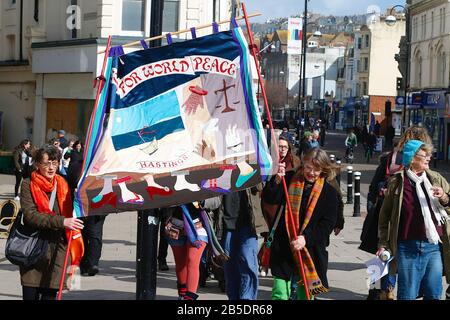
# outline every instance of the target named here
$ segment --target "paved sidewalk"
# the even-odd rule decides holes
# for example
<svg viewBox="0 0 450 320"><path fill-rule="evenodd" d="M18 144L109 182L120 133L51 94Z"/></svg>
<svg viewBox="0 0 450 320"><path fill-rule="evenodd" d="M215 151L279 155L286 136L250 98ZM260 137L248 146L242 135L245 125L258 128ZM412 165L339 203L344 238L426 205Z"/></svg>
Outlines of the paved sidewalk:
<svg viewBox="0 0 450 320"><path fill-rule="evenodd" d="M106 219L104 227L104 244L100 266L100 273L94 277L81 277L81 290L64 293L63 298L69 300L83 299L88 300L134 300L136 288L135 268L137 217L136 211L117 214L110 214ZM345 205L345 226L343 231L337 236L332 235L330 240L328 277L331 288L330 292L319 297L319 299L342 300L360 300L365 299L367 294L365 261L369 260L373 256L357 249L366 209L366 197L369 184L375 170L377 160L373 159L369 164L362 164L362 151L357 147L354 171L362 171L361 188L361 217L353 217L353 205ZM4 257L4 239L0 239L0 300L21 299L21 288L18 267L10 264ZM158 272L157 285L157 299L164 300L175 300L177 296L173 254L169 248L168 263L170 270L166 272ZM207 282L207 288L199 288L198 292L201 300L227 300L226 295L220 291L217 280L212 279ZM345 135L331 132L327 136L325 149L330 153L342 157ZM13 197L14 183L14 176L0 175L0 201ZM270 277L260 278L259 299L270 299L272 282ZM343 170L341 181L341 188L346 196L346 174ZM439 165L437 169L442 168L444 172L450 175L450 166L443 166Z"/></svg>

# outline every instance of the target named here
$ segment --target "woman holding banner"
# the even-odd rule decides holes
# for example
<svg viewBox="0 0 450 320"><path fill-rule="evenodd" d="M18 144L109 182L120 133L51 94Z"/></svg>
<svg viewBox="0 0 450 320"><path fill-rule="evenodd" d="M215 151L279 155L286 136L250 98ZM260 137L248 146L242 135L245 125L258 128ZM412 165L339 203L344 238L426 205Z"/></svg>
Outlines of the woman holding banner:
<svg viewBox="0 0 450 320"><path fill-rule="evenodd" d="M326 249L329 243L329 237L335 226L337 218L337 210L338 196L336 190L326 181L332 179L335 173L335 168L324 151L317 148L309 150L303 157L301 167L296 173L286 172L284 166L280 166L275 180L275 184L266 190L265 197L269 195L281 203L285 203L283 188L280 187L284 175L289 188L289 198L292 208L292 220L288 209L281 216L274 238L271 249L270 267L274 278L272 293L272 300L287 300L290 296L292 278L299 275L299 263L296 252L300 250L302 258L309 290L312 295L328 291L327 271L328 263L328 253ZM306 298L304 285L299 283L299 287L297 291L297 298L301 300ZM294 227L297 231L298 239L292 239Z"/></svg>
<svg viewBox="0 0 450 320"><path fill-rule="evenodd" d="M37 151L34 157L37 170L33 172L30 179L25 179L22 184L20 200L23 212L24 224L40 231L40 236L48 241L48 252L36 264L29 267L20 267L21 282L23 289L23 300L54 300L58 291L67 249L67 240L72 229L76 233L83 228L83 221L72 217L73 210L72 199L68 185L64 178L56 173L58 169L61 157L59 150L51 145L47 145ZM70 243L71 265L79 265L83 252L83 242L81 237L77 237ZM50 209L50 200L54 196L54 206Z"/></svg>

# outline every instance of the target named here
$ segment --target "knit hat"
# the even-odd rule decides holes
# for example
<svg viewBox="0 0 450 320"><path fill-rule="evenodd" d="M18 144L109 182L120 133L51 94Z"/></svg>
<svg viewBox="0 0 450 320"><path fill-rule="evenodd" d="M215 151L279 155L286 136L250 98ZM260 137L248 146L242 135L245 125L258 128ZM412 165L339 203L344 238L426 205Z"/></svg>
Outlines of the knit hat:
<svg viewBox="0 0 450 320"><path fill-rule="evenodd" d="M63 130L59 130L58 133L64 135L67 133Z"/></svg>
<svg viewBox="0 0 450 320"><path fill-rule="evenodd" d="M405 145L403 151L403 164L405 167L409 166L413 158L421 146L425 144L423 141L417 140L409 140Z"/></svg>

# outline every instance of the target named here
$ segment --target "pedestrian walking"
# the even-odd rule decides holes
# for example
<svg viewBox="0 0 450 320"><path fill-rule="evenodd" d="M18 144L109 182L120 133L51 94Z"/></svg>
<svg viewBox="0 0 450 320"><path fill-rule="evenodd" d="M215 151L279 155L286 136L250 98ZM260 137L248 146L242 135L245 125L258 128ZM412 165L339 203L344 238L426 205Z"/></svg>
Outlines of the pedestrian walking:
<svg viewBox="0 0 450 320"><path fill-rule="evenodd" d="M224 263L224 267L226 291L228 299L233 300L256 300L258 291L259 280L258 279L258 264L257 260L258 244L255 222L255 215L262 215L260 194L262 190L261 184L254 187L241 191L223 195L222 203L223 219L223 247L230 259Z"/></svg>
<svg viewBox="0 0 450 320"><path fill-rule="evenodd" d="M20 143L13 151L13 158L15 177L16 179L14 193L14 200L19 201L20 199L19 194L19 190L22 180L28 178L31 174L31 156L30 152L31 148L31 141L28 139L23 139Z"/></svg>
<svg viewBox="0 0 450 320"><path fill-rule="evenodd" d="M384 199L388 181L392 176L403 168L402 161L403 148L407 141L412 140L420 140L428 144L433 143L427 132L426 128L417 126L412 126L405 131L398 142L397 146L390 152L381 156L379 165L376 170L369 187L369 191L367 199L367 215L364 221L360 238L361 242L359 249L372 254L376 254L378 247L378 225L379 213ZM396 283L396 276L388 274L381 279L381 289L369 289L368 300L394 300L394 290Z"/></svg>
<svg viewBox="0 0 450 320"><path fill-rule="evenodd" d="M24 224L40 231L40 235L49 242L47 253L36 264L29 267L20 267L21 282L24 300L54 300L59 288L67 247L67 239L72 229L78 232L83 228L83 222L79 219L73 218L73 210L72 199L68 185L64 178L57 174L61 154L54 146L46 145L37 151L34 157L37 170L33 172L30 179L25 179L22 185L21 194L21 205L23 212ZM78 265L83 254L83 246L82 237L74 237L70 248L69 265ZM56 193L56 197L53 208L49 207L49 198L54 189Z"/></svg>
<svg viewBox="0 0 450 320"><path fill-rule="evenodd" d="M419 140L410 140L405 145L403 152L403 169L396 174L389 182L380 215L378 232L380 236L378 256L388 249L395 258L390 264L390 274L398 273L398 282L397 299L402 300L415 300L420 294L426 300L432 299L437 300L441 298L442 292L442 277L444 269L448 280L450 255L450 233L448 211L450 187L446 179L436 172L428 169L433 147Z"/></svg>
<svg viewBox="0 0 450 320"><path fill-rule="evenodd" d="M80 141L76 141L73 145L73 150L68 150L65 155L65 159L70 159L68 170L68 174L67 177L69 186L73 195L76 188L79 180L83 163L83 150L82 145Z"/></svg>
<svg viewBox="0 0 450 320"><path fill-rule="evenodd" d="M69 146L69 142L68 141L65 137L66 133L64 130L59 130L57 139L60 143L61 150L62 149L64 149Z"/></svg>
<svg viewBox="0 0 450 320"><path fill-rule="evenodd" d="M224 251L215 239L214 231L208 216L205 212L205 208L212 210L216 209L221 203L219 197L206 200L203 207L197 202L175 207L167 208L168 218L165 227L165 232L167 241L171 247L174 255L177 280L178 295L180 300L194 300L198 299L197 291L200 275L200 263L202 255L207 245L211 246L216 254L224 254Z"/></svg>
<svg viewBox="0 0 450 320"><path fill-rule="evenodd" d="M300 251L301 253L310 292L314 295L328 291L329 286L327 277L328 255L326 248L329 244L329 236L336 225L338 196L336 191L326 180L334 177L335 168L324 151L317 148L308 151L303 157L301 166L297 173L286 172L281 165L271 189L269 186L265 198L269 194L280 203L285 202L283 188L278 187L284 175L289 186L289 199L291 203L294 226L292 223L287 209L281 216L271 248L270 266L274 280L272 292L272 300L286 300L290 298L291 280L296 274L299 278L299 262L295 251ZM297 290L297 299L306 299L304 285L300 284ZM292 239L294 227L298 235L297 239Z"/></svg>

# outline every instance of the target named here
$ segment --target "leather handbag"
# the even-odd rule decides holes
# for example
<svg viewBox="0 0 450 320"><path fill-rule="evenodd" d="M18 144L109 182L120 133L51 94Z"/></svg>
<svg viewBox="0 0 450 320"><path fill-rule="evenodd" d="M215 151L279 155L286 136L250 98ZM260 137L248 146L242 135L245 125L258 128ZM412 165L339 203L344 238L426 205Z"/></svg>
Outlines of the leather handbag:
<svg viewBox="0 0 450 320"><path fill-rule="evenodd" d="M5 257L13 264L25 267L29 267L35 264L44 256L45 256L48 249L48 241L44 239L40 236L40 231L32 228L24 224L23 217L23 211L21 208L11 228L5 247ZM51 194L50 203L50 208L53 209L55 200L57 185L55 187Z"/></svg>

